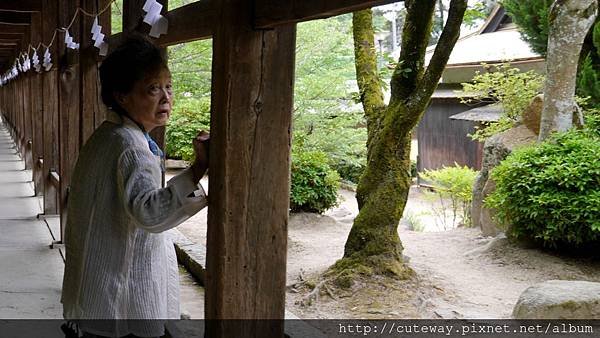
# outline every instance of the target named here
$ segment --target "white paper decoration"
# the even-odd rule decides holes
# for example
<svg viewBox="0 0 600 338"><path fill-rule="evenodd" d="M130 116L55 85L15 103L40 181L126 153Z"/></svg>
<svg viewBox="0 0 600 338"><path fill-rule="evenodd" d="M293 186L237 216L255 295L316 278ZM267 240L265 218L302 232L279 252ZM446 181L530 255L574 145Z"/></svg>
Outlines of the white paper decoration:
<svg viewBox="0 0 600 338"><path fill-rule="evenodd" d="M102 56L106 56L106 55L108 51L108 45L104 40L105 35L101 32L102 27L98 23L98 17L96 17L93 23L91 31L92 35L92 39L94 42L94 46L99 49L99 54Z"/></svg>
<svg viewBox="0 0 600 338"><path fill-rule="evenodd" d="M70 35L68 30L65 30L65 38L64 42L65 42L67 48L73 49L75 50L79 49L79 43L75 43Z"/></svg>
<svg viewBox="0 0 600 338"><path fill-rule="evenodd" d="M46 49L43 58L43 62L42 64L45 70L48 71L51 69L52 65L51 58L51 54L49 51L49 47L46 47Z"/></svg>
<svg viewBox="0 0 600 338"><path fill-rule="evenodd" d="M41 72L41 66L39 60L39 58L37 54L37 50L35 48L31 59L34 70L39 73Z"/></svg>
<svg viewBox="0 0 600 338"><path fill-rule="evenodd" d="M168 21L165 17L160 14L163 6L155 0L147 0L144 5L143 10L147 13L144 17L143 21L151 26L150 36L157 38L162 34L166 34L168 30Z"/></svg>

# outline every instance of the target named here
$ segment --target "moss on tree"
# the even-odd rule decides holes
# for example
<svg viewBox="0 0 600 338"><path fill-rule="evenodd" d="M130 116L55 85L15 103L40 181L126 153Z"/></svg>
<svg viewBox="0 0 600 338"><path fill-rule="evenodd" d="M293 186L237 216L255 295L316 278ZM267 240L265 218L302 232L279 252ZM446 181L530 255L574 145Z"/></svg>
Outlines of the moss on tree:
<svg viewBox="0 0 600 338"><path fill-rule="evenodd" d="M451 0L447 22L429 66L425 68L425 54L433 23L436 0L405 1L407 12L403 33L400 59L391 79L391 97L389 105L385 105L377 71L376 54L373 39L372 15L370 10L354 12L353 25L356 70L361 100L366 115L368 132L367 151L367 167L358 184L356 196L360 212L354 222L345 247L344 257L331 267L327 274L338 287L350 287L354 279L360 276L377 274L409 279L414 273L402 260L403 247L397 229L407 201L410 184L410 150L411 132L421 118L443 72L453 46L458 38L464 13L467 7L467 0Z"/></svg>

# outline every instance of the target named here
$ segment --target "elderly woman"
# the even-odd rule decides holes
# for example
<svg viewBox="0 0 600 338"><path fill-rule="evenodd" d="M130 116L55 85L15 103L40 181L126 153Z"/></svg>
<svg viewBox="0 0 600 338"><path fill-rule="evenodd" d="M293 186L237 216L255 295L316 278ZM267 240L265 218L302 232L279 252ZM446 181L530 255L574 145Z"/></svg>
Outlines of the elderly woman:
<svg viewBox="0 0 600 338"><path fill-rule="evenodd" d="M81 150L72 178L65 233L66 261L62 294L64 317L77 323L85 337L152 337L164 335L164 326L157 319L180 318L178 270L174 247L166 231L178 225L206 206L206 197L203 189L198 184L208 165L207 148L208 134L202 133L193 141L197 159L192 166L170 180L166 187L162 188L162 152L148 134L153 128L167 124L172 107L172 84L170 72L160 50L150 42L139 36L128 39L105 59L100 69L102 101L112 110L113 116L96 130ZM87 319L111 319L107 321L87 321Z"/></svg>

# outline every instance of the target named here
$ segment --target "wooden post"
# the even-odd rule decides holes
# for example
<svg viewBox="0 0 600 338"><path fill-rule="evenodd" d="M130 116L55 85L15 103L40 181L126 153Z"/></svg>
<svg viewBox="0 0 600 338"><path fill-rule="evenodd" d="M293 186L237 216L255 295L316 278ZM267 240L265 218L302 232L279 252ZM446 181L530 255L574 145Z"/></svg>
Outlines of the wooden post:
<svg viewBox="0 0 600 338"><path fill-rule="evenodd" d="M42 75L36 72L32 64L30 81L31 91L30 100L31 104L32 122L33 131L32 135L33 141L32 150L34 187L36 195L42 195L44 190L43 170L37 164L38 160L43 157L43 127L42 84ZM31 42L35 48L42 40L42 21L41 12L34 12L31 16ZM37 52L41 62L44 54L40 55L41 47ZM34 54L30 53L31 57Z"/></svg>
<svg viewBox="0 0 600 338"><path fill-rule="evenodd" d="M89 29L93 25L94 17L82 16L82 31L80 51L81 91L81 145L83 145L98 125L104 121L106 114L106 109L101 100L98 67L98 63L101 58L98 53L98 49L94 45ZM89 13L96 13L108 4L110 0L82 0L82 8ZM103 31L110 32L110 24L106 28L103 24L107 17L110 18L110 11L106 11L99 19L99 24L103 26Z"/></svg>
<svg viewBox="0 0 600 338"><path fill-rule="evenodd" d="M283 337L283 321L285 309L285 289L289 198L290 134L293 99L295 45L295 24L264 31L252 30L252 1L224 0L217 2L217 25L214 40L211 128L210 196L208 214L206 305L206 337ZM249 321L233 326L213 319L275 319L268 322Z"/></svg>
<svg viewBox="0 0 600 338"><path fill-rule="evenodd" d="M21 111L23 120L23 134L22 155L25 162L25 169L33 169L33 163L32 143L33 139L33 120L30 97L31 97L31 82L32 72L31 70L21 75L20 79L21 85L21 103L22 107ZM22 41L22 50L23 52L28 50L31 39L31 28L29 34L25 35Z"/></svg>
<svg viewBox="0 0 600 338"><path fill-rule="evenodd" d="M59 32L55 41L58 45L59 66L59 138L60 160L59 172L60 178L60 193L61 235L61 241L64 233L67 196L73 169L76 162L81 141L80 118L80 102L79 51L66 48L64 41L64 32ZM58 0L59 13L58 22L61 27L68 27L79 4L79 0ZM69 30L70 34L75 42L81 42L81 17L78 16Z"/></svg>
<svg viewBox="0 0 600 338"><path fill-rule="evenodd" d="M50 170L58 170L59 166L59 154L58 101L58 43L56 40L50 49L52 57L53 68L48 72L44 71L42 77L42 86L43 90L42 101L44 121L43 128L43 154L44 161L43 165L44 191L44 215L55 215L59 212L58 207L58 191L52 184L50 178ZM54 31L58 26L58 12L57 1L53 0L42 0L43 13L42 18L42 34L44 43L47 44L51 41ZM40 62L42 61L45 48L40 49Z"/></svg>

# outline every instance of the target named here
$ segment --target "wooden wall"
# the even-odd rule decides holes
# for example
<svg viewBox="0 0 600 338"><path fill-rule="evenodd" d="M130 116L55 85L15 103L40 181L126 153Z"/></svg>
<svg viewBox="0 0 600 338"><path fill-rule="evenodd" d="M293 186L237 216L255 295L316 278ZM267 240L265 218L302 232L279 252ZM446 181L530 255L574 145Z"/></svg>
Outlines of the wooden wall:
<svg viewBox="0 0 600 338"><path fill-rule="evenodd" d="M418 125L418 159L417 168L419 172L428 169L437 169L443 166L453 166L455 162L461 165L466 165L474 169L479 170L481 166L483 144L471 140L467 135L474 132L475 123L471 121L453 120L448 117L473 108L459 102L458 98L446 98L442 99L432 99L431 103Z"/></svg>

